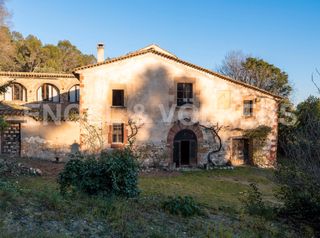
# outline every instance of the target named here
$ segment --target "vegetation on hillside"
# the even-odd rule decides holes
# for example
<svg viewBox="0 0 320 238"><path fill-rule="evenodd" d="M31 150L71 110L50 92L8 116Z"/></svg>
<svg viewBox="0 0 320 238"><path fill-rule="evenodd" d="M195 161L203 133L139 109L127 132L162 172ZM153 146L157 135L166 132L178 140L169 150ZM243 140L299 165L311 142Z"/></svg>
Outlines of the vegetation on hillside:
<svg viewBox="0 0 320 238"><path fill-rule="evenodd" d="M0 0L0 71L10 71L33 72L41 72L70 73L74 68L88 64L95 63L96 59L93 55L84 54L68 40L62 40L57 43L57 45L49 44L43 44L40 39L33 35L29 35L25 37L21 34L22 33L11 31L8 26L8 20L10 19L10 15L5 7L5 0Z"/></svg>
<svg viewBox="0 0 320 238"><path fill-rule="evenodd" d="M315 230L318 236L320 233L320 148L320 98L310 96L308 99L298 105L295 113L297 120L295 124L287 126L281 124L280 131L279 143L282 154L279 158L279 164L276 174L280 189L277 195L280 200L284 205L281 210L282 215L293 221L297 226L306 225L310 226Z"/></svg>
<svg viewBox="0 0 320 238"><path fill-rule="evenodd" d="M272 179L273 171L254 168L237 168L233 170L221 170L182 172L161 172L144 174L139 177L139 187L141 194L137 197L128 199L123 197L94 195L88 195L77 190L66 195L61 195L55 176L48 176L44 173L44 177L25 176L6 178L2 178L0 184L0 233L7 237L159 237L298 237L283 220L269 220L265 218L245 213L242 208L242 204L239 199L249 188L249 183L256 183L261 190L263 200L273 204L276 200L273 195L273 191L276 187ZM37 162L47 164L48 169L60 165L48 162Z"/></svg>

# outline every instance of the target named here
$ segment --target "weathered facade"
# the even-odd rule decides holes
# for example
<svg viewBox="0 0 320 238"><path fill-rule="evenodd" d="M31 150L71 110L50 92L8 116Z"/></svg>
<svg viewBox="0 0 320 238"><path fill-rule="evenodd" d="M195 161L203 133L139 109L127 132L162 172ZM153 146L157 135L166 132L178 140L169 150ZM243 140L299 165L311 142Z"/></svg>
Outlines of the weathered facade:
<svg viewBox="0 0 320 238"><path fill-rule="evenodd" d="M71 121L63 115L74 111L78 111L78 102L76 97L76 93L79 83L78 79L71 74L26 73L6 72L0 72L0 85L10 81L13 84L8 88L6 93L0 96L0 113L10 125L2 133L0 146L2 154L15 155L20 155L24 157L36 157L50 159L63 158L66 154L76 150L77 146L79 147L79 137L80 127L78 122Z"/></svg>
<svg viewBox="0 0 320 238"><path fill-rule="evenodd" d="M234 164L253 163L265 166L272 166L276 159L278 116L278 107L280 98L267 92L181 60L175 56L155 45L145 48L121 57L76 69L75 74L79 78L81 91L80 98L80 115L86 115L86 122L102 131L103 148L115 148L128 143L128 138L132 133L127 122L134 121L140 126L135 139L135 147L145 154L144 158L150 163L174 164L178 166L187 165L198 165L207 163L208 158L218 164L230 161ZM271 131L260 148L256 149L254 140L244 136L246 130L253 130L261 126L270 127ZM81 130L80 141L86 141L88 132ZM218 136L208 129L213 126L218 131ZM82 149L89 149L85 143L81 143Z"/></svg>
<svg viewBox="0 0 320 238"><path fill-rule="evenodd" d="M281 98L258 88L239 82L211 71L181 60L172 54L154 45L145 48L121 57L104 61L99 53L98 63L75 69L74 76L70 75L28 74L0 73L1 83L13 79L26 88L27 101L13 103L32 109L46 105L55 107L60 104L63 109L73 104L78 105L73 99L75 94L69 92L76 85L80 86L79 105L80 120L75 122L66 119L60 124L43 125L43 121L24 115L7 116L7 120L19 123L21 132L21 156L45 157L48 155L56 157L75 151L79 144L81 151L94 152L104 149L117 148L133 143L133 147L144 159L143 163L150 165L197 166L207 163L208 159L216 164L223 164L229 161L235 165L247 163L263 166L273 166L276 160L278 117L278 108ZM263 140L263 143L258 143L254 138L248 137L246 131L268 126L270 131ZM48 83L58 89L58 94L47 87L38 92L43 83ZM39 100L46 96L47 91L51 92L50 98L60 97L58 101ZM3 103L8 103L4 95Z"/></svg>

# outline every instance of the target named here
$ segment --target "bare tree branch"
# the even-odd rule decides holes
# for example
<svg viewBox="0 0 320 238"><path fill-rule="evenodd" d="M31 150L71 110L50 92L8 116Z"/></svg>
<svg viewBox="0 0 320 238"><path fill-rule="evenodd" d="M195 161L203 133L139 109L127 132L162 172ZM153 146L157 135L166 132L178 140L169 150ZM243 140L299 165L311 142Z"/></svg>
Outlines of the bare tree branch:
<svg viewBox="0 0 320 238"><path fill-rule="evenodd" d="M313 73L312 72L311 79L313 83L317 89L319 94L320 94L320 88L316 82L315 82ZM319 73L318 69L316 69L316 73L320 76L320 71Z"/></svg>

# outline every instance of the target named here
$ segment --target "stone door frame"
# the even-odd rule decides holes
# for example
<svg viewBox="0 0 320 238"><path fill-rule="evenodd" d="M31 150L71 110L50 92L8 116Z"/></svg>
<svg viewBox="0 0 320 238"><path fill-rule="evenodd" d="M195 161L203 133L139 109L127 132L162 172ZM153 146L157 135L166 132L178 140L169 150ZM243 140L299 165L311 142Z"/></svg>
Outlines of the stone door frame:
<svg viewBox="0 0 320 238"><path fill-rule="evenodd" d="M203 134L201 129L199 125L197 124L189 125L185 125L179 121L177 122L175 122L173 126L170 129L168 133L167 140L167 146L169 153L169 159L170 159L169 163L172 164L173 164L174 158L173 151L174 139L177 133L181 131L182 130L190 130L196 135L197 139L197 151L199 151L199 145L200 147L203 143ZM199 153L197 153L196 164L198 164L199 160L198 155L199 157Z"/></svg>

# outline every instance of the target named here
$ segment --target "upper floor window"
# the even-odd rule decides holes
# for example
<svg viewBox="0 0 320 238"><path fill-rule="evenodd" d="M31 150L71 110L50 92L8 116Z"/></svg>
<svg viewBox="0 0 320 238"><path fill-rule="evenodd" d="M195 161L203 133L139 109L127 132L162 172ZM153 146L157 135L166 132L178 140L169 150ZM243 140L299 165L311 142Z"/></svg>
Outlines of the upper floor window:
<svg viewBox="0 0 320 238"><path fill-rule="evenodd" d="M74 103L79 102L80 96L80 90L79 85L73 85L75 86L71 87L71 89L70 89L68 94L69 102Z"/></svg>
<svg viewBox="0 0 320 238"><path fill-rule="evenodd" d="M38 97L38 101L55 102L59 102L59 92L57 88L53 85L45 83L38 89L37 93Z"/></svg>
<svg viewBox="0 0 320 238"><path fill-rule="evenodd" d="M193 87L192 83L178 83L177 86L177 105L180 106L181 106L185 104L192 104L193 102Z"/></svg>
<svg viewBox="0 0 320 238"><path fill-rule="evenodd" d="M5 100L8 101L27 101L27 91L25 87L18 83L13 83L8 87L6 92L5 95Z"/></svg>
<svg viewBox="0 0 320 238"><path fill-rule="evenodd" d="M115 89L117 90L112 90L112 106L124 106L124 90L123 90Z"/></svg>
<svg viewBox="0 0 320 238"><path fill-rule="evenodd" d="M253 100L244 100L243 105L243 115L246 116L252 116L253 114Z"/></svg>
<svg viewBox="0 0 320 238"><path fill-rule="evenodd" d="M117 123L112 125L112 143L123 143L124 135L124 127L122 123Z"/></svg>

